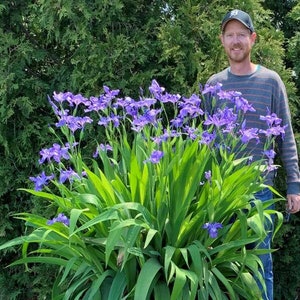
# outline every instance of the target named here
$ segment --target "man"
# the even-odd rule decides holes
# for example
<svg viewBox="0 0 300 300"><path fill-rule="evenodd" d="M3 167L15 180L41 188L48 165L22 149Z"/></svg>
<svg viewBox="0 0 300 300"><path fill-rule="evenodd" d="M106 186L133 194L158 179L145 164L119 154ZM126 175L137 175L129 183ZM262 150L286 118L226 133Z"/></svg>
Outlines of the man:
<svg viewBox="0 0 300 300"><path fill-rule="evenodd" d="M248 14L240 10L235 9L227 13L222 22L220 39L228 58L230 66L224 70L212 76L207 83L212 86L220 82L223 90L233 90L241 92L243 97L247 99L255 108L256 112L247 112L246 119L248 128L257 128L265 130L266 122L260 119L260 116L265 116L269 109L272 113L276 113L278 117L282 119L282 125L287 125L284 139L280 138L278 140L279 155L280 155L287 174L287 208L290 213L297 213L300 209L300 179L297 150L294 136L291 124L291 120L285 86L277 73L262 66L256 64L251 61L251 52L252 48L255 43L257 35L254 29L253 22ZM260 256L264 267L263 277L266 285L266 292L262 291L264 300L273 300L273 282L272 259L271 254ZM254 143L248 146L252 152L254 159L260 159L264 150L263 142L258 144ZM267 189L255 196L262 201L268 200L272 198L271 190ZM271 233L262 244L260 248L271 248ZM274 171L267 175L266 184L273 185Z"/></svg>

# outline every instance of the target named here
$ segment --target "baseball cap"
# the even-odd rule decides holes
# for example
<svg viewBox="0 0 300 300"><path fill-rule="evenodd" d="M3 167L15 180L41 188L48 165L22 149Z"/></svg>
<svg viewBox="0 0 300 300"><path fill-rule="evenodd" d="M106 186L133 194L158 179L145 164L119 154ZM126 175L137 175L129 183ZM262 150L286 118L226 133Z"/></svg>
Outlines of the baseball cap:
<svg viewBox="0 0 300 300"><path fill-rule="evenodd" d="M252 32L254 32L254 28L252 20L250 16L245 12L241 10L235 9L233 10L228 12L223 19L221 25L222 31L224 30L225 26L228 22L232 20L236 20L240 22L245 26Z"/></svg>

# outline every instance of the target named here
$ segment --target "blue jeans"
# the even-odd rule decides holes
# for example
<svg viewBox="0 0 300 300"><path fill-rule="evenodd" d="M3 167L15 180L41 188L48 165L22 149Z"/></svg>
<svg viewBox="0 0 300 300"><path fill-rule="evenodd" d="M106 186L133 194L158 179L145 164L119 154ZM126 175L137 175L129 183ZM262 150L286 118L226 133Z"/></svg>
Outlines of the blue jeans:
<svg viewBox="0 0 300 300"><path fill-rule="evenodd" d="M264 270L261 270L262 277L263 277L265 282L266 288L266 293L263 289L259 281L257 282L263 294L262 297L263 300L273 300L273 268L272 255L271 253L267 253L259 256L261 260ZM266 225L266 229L268 233L267 237L258 246L259 249L271 249L271 244L273 232L273 224L268 221ZM262 201L266 201L272 199L273 197L272 193L269 189L265 189L255 194L256 199L258 199ZM274 207L269 207L270 209L274 209Z"/></svg>

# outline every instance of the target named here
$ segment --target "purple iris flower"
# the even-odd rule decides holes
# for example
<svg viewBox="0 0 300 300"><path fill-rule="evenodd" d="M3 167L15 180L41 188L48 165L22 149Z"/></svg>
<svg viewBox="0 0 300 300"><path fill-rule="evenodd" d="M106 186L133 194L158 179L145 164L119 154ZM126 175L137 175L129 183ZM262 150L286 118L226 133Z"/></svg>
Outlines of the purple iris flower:
<svg viewBox="0 0 300 300"><path fill-rule="evenodd" d="M98 124L99 125L104 125L102 126L107 127L108 126L110 122L110 118L108 117L104 117L102 116L99 121Z"/></svg>
<svg viewBox="0 0 300 300"><path fill-rule="evenodd" d="M59 120L55 125L57 126L55 127L61 127L67 124L67 119L69 116L69 112L71 112L67 109L63 109L55 111L55 113Z"/></svg>
<svg viewBox="0 0 300 300"><path fill-rule="evenodd" d="M222 100L229 100L234 103L234 99L238 97L241 97L241 92L231 90L229 91L224 90L220 89L217 94L219 99Z"/></svg>
<svg viewBox="0 0 300 300"><path fill-rule="evenodd" d="M200 107L201 102L200 97L194 94L189 98L183 98L183 101L179 103L180 108L179 115L182 118L189 116L192 118L194 118L200 116L204 114L203 110Z"/></svg>
<svg viewBox="0 0 300 300"><path fill-rule="evenodd" d="M161 95L165 90L165 88L164 87L160 87L160 86L156 80L152 80L151 85L149 88L150 93L154 95L155 97L159 99Z"/></svg>
<svg viewBox="0 0 300 300"><path fill-rule="evenodd" d="M99 156L99 150L107 152L108 151L113 151L113 149L111 145L107 144L105 144L105 145L101 143L97 148L94 154L93 155L94 159L95 158Z"/></svg>
<svg viewBox="0 0 300 300"><path fill-rule="evenodd" d="M87 105L88 101L87 99L80 94L75 95L70 92L61 93L63 92L58 93L54 92L53 95L53 99L59 103L68 102L69 106L77 106L80 104L82 104Z"/></svg>
<svg viewBox="0 0 300 300"><path fill-rule="evenodd" d="M199 116L204 114L203 110L200 108L194 105L189 104L185 104L185 105L181 107L179 114L180 117L183 118L187 116L190 116L191 118L195 118Z"/></svg>
<svg viewBox="0 0 300 300"><path fill-rule="evenodd" d="M274 170L278 169L278 166L273 164L273 163L268 162L267 167L268 172L272 172Z"/></svg>
<svg viewBox="0 0 300 300"><path fill-rule="evenodd" d="M157 116L158 115L160 114L161 110L159 109L152 109L148 110L142 115L135 116L132 122L132 129L135 131L140 132L143 128L144 127L149 124L156 125L158 121Z"/></svg>
<svg viewBox="0 0 300 300"><path fill-rule="evenodd" d="M143 162L147 162L149 161L153 163L154 164L160 163L159 162L164 155L164 153L163 152L158 150L154 150L151 154L149 159L148 159Z"/></svg>
<svg viewBox="0 0 300 300"><path fill-rule="evenodd" d="M219 99L224 100L228 100L232 103L233 103L237 111L242 111L245 113L248 111L255 111L255 110L251 104L244 98L243 98L241 93L237 91L228 91L220 90L217 94Z"/></svg>
<svg viewBox="0 0 300 300"><path fill-rule="evenodd" d="M249 128L251 129L246 129L240 130L241 136L241 141L244 143L248 143L250 140L255 139L256 139L256 142L259 143L258 130L257 128Z"/></svg>
<svg viewBox="0 0 300 300"><path fill-rule="evenodd" d="M62 213L61 213L56 217L54 217L54 218L47 221L47 225L52 225L57 222L63 223L64 225L69 226L70 222L69 218Z"/></svg>
<svg viewBox="0 0 300 300"><path fill-rule="evenodd" d="M102 111L110 107L110 106L113 107L112 100L119 94L120 90L112 90L107 86L103 85L104 93L98 97L90 97L86 104L87 108L85 111L86 112L94 111L99 112L97 111Z"/></svg>
<svg viewBox="0 0 300 300"><path fill-rule="evenodd" d="M181 135L180 133L174 130L169 131L165 129L164 128L164 133L160 136L156 136L151 138L156 144L160 144L165 141L166 141L170 138L177 137Z"/></svg>
<svg viewBox="0 0 300 300"><path fill-rule="evenodd" d="M212 143L216 138L216 133L215 131L211 133L210 133L207 131L203 131L201 141L200 139L200 143L208 145Z"/></svg>
<svg viewBox="0 0 300 300"><path fill-rule="evenodd" d="M61 147L59 144L55 143L54 142L52 149L51 147L52 154L52 158L58 163L60 162L62 158L68 160L70 158L68 150L70 149L67 147Z"/></svg>
<svg viewBox="0 0 300 300"><path fill-rule="evenodd" d="M183 99L185 103L189 103L197 106L200 106L201 102L201 98L197 95L196 94L192 94L189 98L185 98L185 96Z"/></svg>
<svg viewBox="0 0 300 300"><path fill-rule="evenodd" d="M231 132L238 124L237 123L237 114L234 113L233 110L226 107L222 112L223 115L222 116L223 120L225 120L225 124L223 125L227 126L221 130L225 133Z"/></svg>
<svg viewBox="0 0 300 300"><path fill-rule="evenodd" d="M262 120L266 121L266 122L270 128L271 127L274 125L280 125L282 121L282 119L278 118L276 114L275 113L271 113L268 107L267 111L267 115L265 116L260 116L260 120Z"/></svg>
<svg viewBox="0 0 300 300"><path fill-rule="evenodd" d="M134 118L132 122L132 128L133 130L138 132L142 131L143 128L148 124L149 124L149 120L144 116L138 116L134 117Z"/></svg>
<svg viewBox="0 0 300 300"><path fill-rule="evenodd" d="M50 96L48 96L48 101L50 104L56 116L57 115L58 117L59 113L59 109L57 105L51 100Z"/></svg>
<svg viewBox="0 0 300 300"><path fill-rule="evenodd" d="M84 117L76 117L70 118L69 123L67 125L72 132L74 132L79 129L83 129L85 125L85 124L89 124L93 122L93 121L90 117L86 116Z"/></svg>
<svg viewBox="0 0 300 300"><path fill-rule="evenodd" d="M80 181L81 178L75 171L70 168L67 170L63 170L60 172L60 176L59 181L62 185L65 181L70 180L68 181L72 182L76 179L79 179Z"/></svg>
<svg viewBox="0 0 300 300"><path fill-rule="evenodd" d="M203 95L210 93L213 97L214 96L221 90L222 86L222 84L220 83L215 84L217 85L208 85L206 84L202 92L202 96Z"/></svg>
<svg viewBox="0 0 300 300"><path fill-rule="evenodd" d="M172 94L166 93L160 96L160 101L163 103L168 103L166 102L172 103L174 104L178 102L178 100L182 97L178 94Z"/></svg>
<svg viewBox="0 0 300 300"><path fill-rule="evenodd" d="M262 153L265 155L270 159L274 159L276 154L276 152L272 149L268 150L266 150Z"/></svg>
<svg viewBox="0 0 300 300"><path fill-rule="evenodd" d="M256 139L256 142L259 143L259 139L258 132L259 132L257 128L253 128L245 129L246 125L246 119L242 124L242 126L239 132L241 135L241 139L242 143L248 143L250 140L255 139Z"/></svg>
<svg viewBox="0 0 300 300"><path fill-rule="evenodd" d="M54 92L53 95L53 99L58 102L60 103L64 103L62 102L66 101L70 103L71 103L71 99L73 98L73 94L70 92L64 92L64 93L62 92L58 93Z"/></svg>
<svg viewBox="0 0 300 300"><path fill-rule="evenodd" d="M211 175L211 170L210 170L206 172L205 173L205 177L208 182L211 183L212 173Z"/></svg>
<svg viewBox="0 0 300 300"><path fill-rule="evenodd" d="M56 127L61 127L65 125L73 132L77 131L76 130L84 128L85 124L90 123L94 122L93 121L90 117L86 116L84 117L80 117L68 115L64 116L63 115L57 124L56 122Z"/></svg>
<svg viewBox="0 0 300 300"><path fill-rule="evenodd" d="M132 98L128 96L124 97L126 98L121 98L117 99L116 104L117 107L126 108L128 106L132 105L132 104L134 105L136 101Z"/></svg>
<svg viewBox="0 0 300 300"><path fill-rule="evenodd" d="M235 97L234 99L234 103L237 110L242 110L245 114L248 110L249 111L253 112L256 111L250 103L249 105L249 102L244 98L240 96L239 97Z"/></svg>
<svg viewBox="0 0 300 300"><path fill-rule="evenodd" d="M40 160L39 161L40 164L44 163L45 159L46 160L49 162L50 162L53 154L52 152L52 148L47 149L47 148L40 150L40 155L42 156Z"/></svg>
<svg viewBox="0 0 300 300"><path fill-rule="evenodd" d="M118 99L116 105L124 109L125 107L125 110L126 114L133 117L137 115L139 107L139 106L138 102L133 99L129 97L125 97L124 99Z"/></svg>
<svg viewBox="0 0 300 300"><path fill-rule="evenodd" d="M186 132L187 134L191 140L193 140L197 139L199 135L199 131L196 128L188 126L185 126L184 130L185 134Z"/></svg>
<svg viewBox="0 0 300 300"><path fill-rule="evenodd" d="M278 168L278 166L274 165L274 160L276 153L273 149L269 149L271 150L266 150L262 153L267 156L268 159L267 164L267 170L270 172Z"/></svg>
<svg viewBox="0 0 300 300"><path fill-rule="evenodd" d="M87 112L96 111L94 112L102 111L109 107L110 103L110 99L104 97L106 96L102 95L99 97L95 97L93 96L89 98L89 102L87 102L85 112Z"/></svg>
<svg viewBox="0 0 300 300"><path fill-rule="evenodd" d="M144 115L145 119L151 124L154 125L156 124L158 120L157 121L157 116L161 113L161 109L151 109L147 111L146 111Z"/></svg>
<svg viewBox="0 0 300 300"><path fill-rule="evenodd" d="M157 99L151 98L141 98L140 101L139 101L136 103L134 103L140 107L144 107L149 108L157 102Z"/></svg>
<svg viewBox="0 0 300 300"><path fill-rule="evenodd" d="M282 119L278 118L276 114L275 113L271 113L269 109L267 109L267 115L265 116L260 116L260 120L266 121L267 124L269 128L265 130L259 130L261 131L259 132L264 134L268 137L273 136L277 136L281 135L282 139L284 139L285 132L285 128L289 125L280 126Z"/></svg>
<svg viewBox="0 0 300 300"><path fill-rule="evenodd" d="M78 95L74 95L72 99L72 103L70 104L75 104L75 106L78 106L80 104L84 104L85 106L88 101L88 99L84 97L80 94L76 94Z"/></svg>
<svg viewBox="0 0 300 300"><path fill-rule="evenodd" d="M127 105L126 110L127 115L134 117L137 116L138 112L138 111L137 107L133 106L128 106Z"/></svg>
<svg viewBox="0 0 300 300"><path fill-rule="evenodd" d="M181 117L177 117L173 119L170 121L172 127L178 128L182 127L183 123L184 123L184 119Z"/></svg>
<svg viewBox="0 0 300 300"><path fill-rule="evenodd" d="M113 123L115 128L119 127L120 123L120 119L119 121L120 117L118 115L112 114L111 113L110 119L112 123Z"/></svg>
<svg viewBox="0 0 300 300"><path fill-rule="evenodd" d="M222 228L223 227L221 223L214 222L216 223L205 223L202 228L207 229L208 233L211 238L217 238L218 234L218 230Z"/></svg>
<svg viewBox="0 0 300 300"><path fill-rule="evenodd" d="M44 171L41 174L35 177L29 177L29 178L35 185L35 191L41 191L43 187L47 185L51 179L52 180L54 177L54 175L52 174L48 176L46 175Z"/></svg>
<svg viewBox="0 0 300 300"><path fill-rule="evenodd" d="M226 107L224 110L220 109L216 110L218 111L212 115L206 115L206 120L204 121L204 125L213 125L217 127L220 127L225 125L229 126L228 125L233 123L236 122L237 117L236 114L233 113L232 109L230 109Z"/></svg>
<svg viewBox="0 0 300 300"><path fill-rule="evenodd" d="M98 125L103 125L101 126L107 127L110 123L114 123L113 124L115 128L119 127L120 123L120 116L113 114L112 114L108 117L106 117L102 116L98 122Z"/></svg>
<svg viewBox="0 0 300 300"><path fill-rule="evenodd" d="M70 147L69 146L63 147L56 143L54 143L52 147L47 149L47 148L41 150L40 152L41 158L39 161L40 164L44 163L44 161L52 162L51 161L52 159L58 163L60 163L62 159L66 159L66 160L70 159L70 156L68 151Z"/></svg>
<svg viewBox="0 0 300 300"><path fill-rule="evenodd" d="M266 130L261 130L258 132L263 133L268 137L273 136L277 136L281 135L282 139L284 139L285 131L285 127L286 129L287 125L283 126L283 127L279 125L273 127L271 127Z"/></svg>
<svg viewBox="0 0 300 300"><path fill-rule="evenodd" d="M103 87L105 94L106 97L111 98L111 99L115 97L119 94L120 90L112 90L108 87L104 85Z"/></svg>

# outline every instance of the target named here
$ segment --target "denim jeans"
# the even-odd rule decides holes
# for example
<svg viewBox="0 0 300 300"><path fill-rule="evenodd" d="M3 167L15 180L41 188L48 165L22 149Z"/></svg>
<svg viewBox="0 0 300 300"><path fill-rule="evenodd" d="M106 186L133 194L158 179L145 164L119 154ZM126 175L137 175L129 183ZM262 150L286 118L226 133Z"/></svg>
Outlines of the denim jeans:
<svg viewBox="0 0 300 300"><path fill-rule="evenodd" d="M262 277L264 278L265 283L266 287L266 291L264 291L259 281L258 280L258 285L263 293L262 298L264 300L273 300L273 268L272 255L271 253L267 253L259 256L261 260L264 270L261 270ZM273 231L273 224L268 221L266 225L266 229L268 233L267 237L258 246L259 249L271 249L271 243ZM262 201L266 201L272 199L272 193L269 189L265 189L255 194L256 198ZM268 208L272 209L275 207L270 207Z"/></svg>

